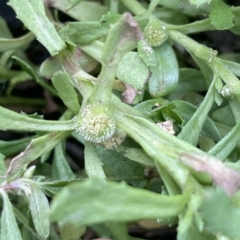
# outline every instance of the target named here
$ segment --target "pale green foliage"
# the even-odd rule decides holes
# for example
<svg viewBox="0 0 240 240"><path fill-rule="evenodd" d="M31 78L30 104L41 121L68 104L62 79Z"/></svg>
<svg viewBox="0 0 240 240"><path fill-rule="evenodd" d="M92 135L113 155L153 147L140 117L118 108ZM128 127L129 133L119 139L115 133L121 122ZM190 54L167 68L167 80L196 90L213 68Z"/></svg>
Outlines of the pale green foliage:
<svg viewBox="0 0 240 240"><path fill-rule="evenodd" d="M207 47L208 39L202 44L192 39L188 34L209 31L227 30L240 35L239 7L231 7L221 0L154 0L150 1L124 0L89 1L85 0L28 0L10 0L9 4L29 32L22 37L14 38L4 20L0 18L0 111L0 129L14 138L0 139L0 149L1 239L20 240L44 239L53 240L78 240L92 228L99 237L120 240L134 240L127 234L132 225L149 224L151 228L158 223L162 226L178 223L177 240L240 239L238 223L240 218L239 190L240 169L239 165L240 111L239 54L233 53L220 54L214 49ZM35 65L27 56L29 45L35 37L52 56L39 65ZM17 96L14 88L30 84L29 79L43 91L42 97ZM76 20L61 22L59 10ZM48 113L54 113L55 120L48 120ZM84 154L77 143L85 146ZM84 170L80 161L84 156ZM166 122L173 128L168 129ZM199 15L206 19L199 20ZM24 108L27 113L21 112Z"/></svg>

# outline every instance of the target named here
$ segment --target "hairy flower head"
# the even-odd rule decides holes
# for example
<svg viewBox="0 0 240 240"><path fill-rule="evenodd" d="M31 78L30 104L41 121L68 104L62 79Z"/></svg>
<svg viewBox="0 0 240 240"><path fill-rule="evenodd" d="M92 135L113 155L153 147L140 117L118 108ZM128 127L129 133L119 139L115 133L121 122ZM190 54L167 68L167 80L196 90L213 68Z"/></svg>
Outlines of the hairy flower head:
<svg viewBox="0 0 240 240"><path fill-rule="evenodd" d="M168 38L168 33L164 26L163 26L157 21L150 21L146 26L144 30L144 37L150 46L155 47L159 46L165 42Z"/></svg>
<svg viewBox="0 0 240 240"><path fill-rule="evenodd" d="M115 133L116 127L115 120L112 115L110 110L105 106L100 104L95 103L87 106L84 109L79 115L75 117L75 121L74 124L75 130L85 138L85 140L96 143L100 143L107 140L108 139Z"/></svg>
<svg viewBox="0 0 240 240"><path fill-rule="evenodd" d="M117 129L115 133L109 138L99 144L101 146L106 148L107 149L114 149L118 147L125 139L127 135L126 134L126 133L121 130Z"/></svg>

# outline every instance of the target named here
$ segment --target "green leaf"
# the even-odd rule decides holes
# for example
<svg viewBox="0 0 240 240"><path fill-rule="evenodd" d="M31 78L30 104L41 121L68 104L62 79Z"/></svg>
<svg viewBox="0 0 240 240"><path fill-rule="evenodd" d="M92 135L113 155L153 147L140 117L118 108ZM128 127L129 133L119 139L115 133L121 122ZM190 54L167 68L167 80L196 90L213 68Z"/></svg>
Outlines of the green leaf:
<svg viewBox="0 0 240 240"><path fill-rule="evenodd" d="M39 70L41 76L46 77L44 78L52 79L53 76L55 72L63 70L63 67L59 58L57 57L50 57L52 58L47 58L42 64ZM75 48L74 55L75 59L80 66L81 66L82 70L86 72L90 72L94 69L95 69L98 63L95 59L90 56L82 51L81 49L77 48ZM93 77L89 75L92 79L90 80L94 79ZM96 55L95 53L94 58Z"/></svg>
<svg viewBox="0 0 240 240"><path fill-rule="evenodd" d="M74 7L75 8L68 11L66 11L66 9L69 5L69 0L60 0L62 1L56 0L51 0L51 2L49 2L50 6L51 6L64 12L73 18L80 21L99 21L103 14L105 14L109 11L108 7L105 6L98 2L87 1L83 1Z"/></svg>
<svg viewBox="0 0 240 240"><path fill-rule="evenodd" d="M0 152L7 157L10 156L12 156L20 152L26 148L32 138L36 137L34 136L30 136L32 137L28 137L16 140L8 141L0 140Z"/></svg>
<svg viewBox="0 0 240 240"><path fill-rule="evenodd" d="M63 70L62 65L61 67L61 63L59 59L60 58L54 57L50 57L52 58L47 58L41 65L39 71L39 75L48 79L52 79L53 76L55 72Z"/></svg>
<svg viewBox="0 0 240 240"><path fill-rule="evenodd" d="M25 115L20 114L2 107L0 105L0 112L1 118L0 125L0 129L5 131L6 130L11 130L32 131L68 131L73 129L73 122L72 120L66 121L53 121L34 119L29 117Z"/></svg>
<svg viewBox="0 0 240 240"><path fill-rule="evenodd" d="M31 193L29 197L29 208L31 212L33 222L36 230L40 237L44 238L45 239L49 236L50 230L50 225L49 216L50 210L48 200L44 193L42 192L36 184L32 184L30 185L31 191Z"/></svg>
<svg viewBox="0 0 240 240"><path fill-rule="evenodd" d="M59 228L60 233L61 237L62 240L79 240L81 236L85 233L86 229L86 226L79 226L73 223L72 224L60 225Z"/></svg>
<svg viewBox="0 0 240 240"><path fill-rule="evenodd" d="M162 98L158 98L156 99L152 99L144 101L134 106L134 108L141 112L145 117L149 117L152 112L154 108L159 107L163 105L166 105L167 103L167 101Z"/></svg>
<svg viewBox="0 0 240 240"><path fill-rule="evenodd" d="M206 15L207 12L208 14L209 9L209 7L208 3L212 0L193 0L187 1L189 0L170 0L172 1L166 0L161 0L161 5L168 9L172 9L175 10L174 20L179 18L178 17L176 14L177 11L177 15L178 14L182 12L186 16ZM175 24L179 24L177 21ZM163 19L161 18L160 18L161 20Z"/></svg>
<svg viewBox="0 0 240 240"><path fill-rule="evenodd" d="M62 99L64 103L75 115L79 113L80 109L80 107L77 94L73 86L72 86L70 77L65 73L61 71L59 71L55 73L52 80L54 86L58 93L60 98Z"/></svg>
<svg viewBox="0 0 240 240"><path fill-rule="evenodd" d="M230 237L232 239L239 239L240 235L240 231L238 223L240 216L240 209L232 204L230 197L225 194L222 190L217 188L218 189L212 189L208 191L206 197L203 202L199 210L199 214L205 224L205 228L209 231L215 233L221 233L226 236Z"/></svg>
<svg viewBox="0 0 240 240"><path fill-rule="evenodd" d="M9 167L7 171L7 176L10 177L18 176L22 174L26 169L27 165L31 162L35 160L39 157L53 149L59 142L63 139L68 136L69 132L60 132L62 133L52 134L54 133L47 134L32 140L24 152L21 153L11 160Z"/></svg>
<svg viewBox="0 0 240 240"><path fill-rule="evenodd" d="M215 142L211 139L207 137L203 136L200 136L199 139L199 148L205 152L208 152L215 144Z"/></svg>
<svg viewBox="0 0 240 240"><path fill-rule="evenodd" d="M104 26L102 26L100 22L71 22L73 23L68 23L65 27L61 29L60 34L63 39L67 42L73 43L77 45L81 45L90 44L90 43L107 35L109 28Z"/></svg>
<svg viewBox="0 0 240 240"><path fill-rule="evenodd" d="M215 87L216 77L215 77L212 82L206 95L203 101L191 118L183 128L178 137L179 138L190 143L195 146L196 146L198 142L198 138L205 122L214 100L214 93Z"/></svg>
<svg viewBox="0 0 240 240"><path fill-rule="evenodd" d="M52 22L50 22L46 15L43 1L33 0L26 1L22 0L10 0L9 5L14 9L17 14L17 16L24 24L28 29L36 35L38 41L42 43L47 49L51 55L56 55L61 50L65 48L66 46L64 42L60 37L57 32Z"/></svg>
<svg viewBox="0 0 240 240"><path fill-rule="evenodd" d="M11 203L9 200L8 196L4 190L0 189L0 194L2 195L3 201L3 208L1 216L1 239L14 240L22 240L21 234L18 227L13 211Z"/></svg>
<svg viewBox="0 0 240 240"><path fill-rule="evenodd" d="M4 162L5 157L1 152L0 154L0 176L4 175L5 174L7 169L6 167L5 160Z"/></svg>
<svg viewBox="0 0 240 240"><path fill-rule="evenodd" d="M25 61L21 59L16 56L13 56L12 59L16 60L20 65L34 80L41 86L46 89L51 93L56 96L57 96L56 91L43 80L33 68L32 66L31 66Z"/></svg>
<svg viewBox="0 0 240 240"><path fill-rule="evenodd" d="M198 240L216 240L216 238L213 234L204 231L200 232L195 225L194 222L192 222L186 231L178 232L177 239L180 240L193 240L191 239ZM227 240L229 239L224 239ZM180 223L181 225L181 222Z"/></svg>
<svg viewBox="0 0 240 240"><path fill-rule="evenodd" d="M116 239L133 240L128 234L128 228L127 223L121 222L109 222L105 224L108 229L109 229L112 234L112 236Z"/></svg>
<svg viewBox="0 0 240 240"><path fill-rule="evenodd" d="M175 181L173 179L170 174L166 171L165 170L157 160L155 163L158 171L160 175L162 180L164 183L168 193L170 194L168 195L175 195L180 193L181 191L179 187Z"/></svg>
<svg viewBox="0 0 240 240"><path fill-rule="evenodd" d="M178 100L175 100L170 102L169 105L173 105L175 106L172 110L178 114L182 117L187 121L192 117L197 110L197 108L191 104L190 103ZM216 141L220 141L221 140L221 136L217 128L211 118L207 117L202 129L201 134L202 135L211 138Z"/></svg>
<svg viewBox="0 0 240 240"><path fill-rule="evenodd" d="M144 179L144 168L138 163L131 161L120 153L116 152L116 150L109 150L99 147L98 146L97 151L98 155L101 161L104 165L103 166L105 172L108 178L115 180L123 180L127 181L134 180L139 180ZM140 159L141 155L139 155Z"/></svg>
<svg viewBox="0 0 240 240"><path fill-rule="evenodd" d="M116 23L120 20L121 16L121 14L116 13L112 12L108 12L108 13L103 15L100 20L102 26L106 28L110 28L111 26L112 25Z"/></svg>
<svg viewBox="0 0 240 240"><path fill-rule="evenodd" d="M234 34L239 35L240 33L240 21L239 10L237 7L235 11L233 11L234 17L234 21L233 19L234 23L234 26L230 29L229 30Z"/></svg>
<svg viewBox="0 0 240 240"><path fill-rule="evenodd" d="M187 143L166 132L151 122L143 118L138 117L134 117L131 120L118 114L117 119L118 120L117 125L123 130L132 138L139 143L147 154L153 159L161 164L164 168L173 178L183 191L189 191L195 189L201 190L201 187L198 183L189 172L179 161L179 154L184 151L184 149L188 148L188 151L192 150L194 152L199 152L199 150Z"/></svg>
<svg viewBox="0 0 240 240"><path fill-rule="evenodd" d="M64 189L53 201L51 208L51 221L59 221L64 224L69 223L75 223L83 225L111 221L130 221L148 218L150 219L159 217L164 218L178 215L184 208L188 200L188 196L184 195L172 196L174 197L164 196L147 191L130 187L123 183L120 184L112 182L108 182L92 179L80 183L72 184Z"/></svg>
<svg viewBox="0 0 240 240"><path fill-rule="evenodd" d="M53 177L53 179L62 180L70 180L75 179L75 176L70 167L65 156L63 148L63 143L61 143L57 145L54 150L54 158L52 171Z"/></svg>
<svg viewBox="0 0 240 240"><path fill-rule="evenodd" d="M0 26L1 30L0 35L1 38L13 38L11 31L10 31L6 22L4 18L0 17Z"/></svg>
<svg viewBox="0 0 240 240"><path fill-rule="evenodd" d="M140 148L124 147L126 146L121 145L115 150L117 151L123 155L125 157L131 160L147 166L155 166L154 163L154 161Z"/></svg>
<svg viewBox="0 0 240 240"><path fill-rule="evenodd" d="M227 5L221 0L212 0L211 3L211 9L209 17L210 17L211 23L217 30L225 30L230 28L234 26L233 22L234 15L232 12L230 8L231 7Z"/></svg>
<svg viewBox="0 0 240 240"><path fill-rule="evenodd" d="M231 96L232 96L236 95L239 99L240 97L240 83L238 78L227 69L221 61L223 60L216 58L214 62L214 66L213 66L219 77L225 82L227 86L226 86L229 90ZM212 64L211 62L210 65Z"/></svg>
<svg viewBox="0 0 240 240"><path fill-rule="evenodd" d="M15 39L9 38L11 39L5 38L0 38L0 52L4 52L6 51L13 50L25 47L26 46L32 42L35 38L34 34L30 32L22 37L18 38L13 38Z"/></svg>
<svg viewBox="0 0 240 240"><path fill-rule="evenodd" d="M13 206L12 205L14 214L18 220L19 221L21 222L28 231L38 239L42 239L41 238L36 232L35 229L33 229L29 220L25 215L26 215L26 213L24 214L19 210L15 207Z"/></svg>
<svg viewBox="0 0 240 240"><path fill-rule="evenodd" d="M101 224L91 224L90 226L94 231L95 232L100 236L103 236L108 239L111 239L112 235L110 231L106 226L107 225L103 223Z"/></svg>
<svg viewBox="0 0 240 240"><path fill-rule="evenodd" d="M195 69L189 68L183 68L179 69L179 80L176 90L175 88L175 92L190 91L199 92L208 90L207 89L206 82L205 82L203 74L199 71Z"/></svg>
<svg viewBox="0 0 240 240"><path fill-rule="evenodd" d="M52 240L64 240L62 239L61 239L54 226L51 225L50 228L50 237L48 237Z"/></svg>
<svg viewBox="0 0 240 240"><path fill-rule="evenodd" d="M236 125L236 121L235 121L233 113L230 106L228 105L213 111L212 114L212 118L213 120L225 125L232 127L234 127Z"/></svg>
<svg viewBox="0 0 240 240"><path fill-rule="evenodd" d="M190 4L197 5L195 6L199 7L205 4L209 4L212 0L190 0L190 2L189 0Z"/></svg>
<svg viewBox="0 0 240 240"><path fill-rule="evenodd" d="M66 9L66 11L68 11L76 6L84 0L70 0L69 3L69 4Z"/></svg>
<svg viewBox="0 0 240 240"><path fill-rule="evenodd" d="M195 62L196 62L200 69L205 79L206 85L209 86L210 86L211 83L213 78L213 72L209 65L210 64L206 64L208 63L202 59L199 58L199 56L195 56L195 55L190 53L191 56Z"/></svg>
<svg viewBox="0 0 240 240"><path fill-rule="evenodd" d="M148 14L151 14L160 2L162 0L152 0L149 5L148 11L147 9Z"/></svg>
<svg viewBox="0 0 240 240"><path fill-rule="evenodd" d="M223 59L221 60L225 67L235 75L238 77L240 77L240 64L236 62L225 60Z"/></svg>
<svg viewBox="0 0 240 240"><path fill-rule="evenodd" d="M89 178L95 178L106 179L106 177L105 173L103 169L103 164L99 158L97 153L95 145L93 143L89 142L86 141L85 144L84 157L85 155L85 166L86 172Z"/></svg>
<svg viewBox="0 0 240 240"><path fill-rule="evenodd" d="M156 66L158 61L154 51L153 50L145 40L142 40L138 42L138 52L139 56L146 65L146 66L150 67L151 66Z"/></svg>
<svg viewBox="0 0 240 240"><path fill-rule="evenodd" d="M175 53L174 52L171 46L167 43L155 48L154 49L155 54L158 59L158 64L159 65L150 67L151 75L151 76L148 82L148 86L149 92L153 98L157 98L163 96L164 96L172 92L176 89L178 82L179 73L178 68L178 64Z"/></svg>
<svg viewBox="0 0 240 240"><path fill-rule="evenodd" d="M240 140L240 133L239 135L240 127L240 122L234 126L228 134L217 143L214 147L210 149L208 153L223 161L228 157L235 147L239 144Z"/></svg>
<svg viewBox="0 0 240 240"><path fill-rule="evenodd" d="M142 91L150 75L149 69L148 68L144 63L139 56L137 52L127 52L123 57L120 62L116 73L116 77L120 80L127 84L131 85L137 91Z"/></svg>

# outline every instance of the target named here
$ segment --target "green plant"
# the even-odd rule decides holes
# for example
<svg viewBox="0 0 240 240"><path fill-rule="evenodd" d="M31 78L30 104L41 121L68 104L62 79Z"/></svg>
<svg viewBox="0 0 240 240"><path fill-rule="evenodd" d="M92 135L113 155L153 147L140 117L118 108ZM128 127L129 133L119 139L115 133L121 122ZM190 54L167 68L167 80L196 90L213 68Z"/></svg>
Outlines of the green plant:
<svg viewBox="0 0 240 240"><path fill-rule="evenodd" d="M36 98L32 99L14 96L13 89L21 82L32 78L52 97L61 99L66 107L59 107L61 117L57 120L45 120L37 114L18 113L0 105L0 130L20 132L32 132L30 136L10 141L0 141L0 193L2 197L1 239L49 239L78 240L89 226L101 237L123 240L136 239L128 235L128 228L135 223L150 219L168 225L178 223L177 236L178 240L207 239L240 239L238 223L240 216L239 198L240 176L239 168L240 116L240 91L238 54L224 54L217 56L217 51L195 41L188 34L208 31L227 30L240 35L239 7L230 7L221 0L160 0L144 1L128 0L105 0L103 5L97 1L61 0L43 1L39 0L10 0L9 4L30 32L19 38L12 38L4 21L0 18L0 82L9 82L4 94L0 99L0 104L44 105L44 100ZM70 167L66 153L66 139L72 137L84 145L85 171L74 173ZM25 49L35 37L52 55L37 67L25 57ZM60 10L77 21L63 23L57 18ZM180 51L183 47L191 56L191 67ZM146 174L150 168L158 174L153 177ZM45 162L53 151L53 164ZM189 21L199 14L205 19ZM23 70L13 70L16 65Z"/></svg>

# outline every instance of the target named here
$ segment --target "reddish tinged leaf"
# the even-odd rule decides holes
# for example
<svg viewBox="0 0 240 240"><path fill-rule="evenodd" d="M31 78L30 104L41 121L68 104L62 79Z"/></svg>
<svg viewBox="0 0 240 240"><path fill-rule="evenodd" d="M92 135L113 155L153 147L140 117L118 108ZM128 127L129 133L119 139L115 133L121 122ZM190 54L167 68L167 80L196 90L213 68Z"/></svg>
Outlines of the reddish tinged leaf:
<svg viewBox="0 0 240 240"><path fill-rule="evenodd" d="M128 104L132 104L137 95L137 91L132 86L128 84L125 84L126 88L126 89L122 94L122 101Z"/></svg>
<svg viewBox="0 0 240 240"><path fill-rule="evenodd" d="M240 186L240 172L230 168L226 166L219 160L213 157L206 155L195 154L191 153L193 154L181 154L180 156L180 160L185 164L189 166L195 170L201 172L207 172L212 178L215 184L221 187L228 195L231 195L235 194L238 190Z"/></svg>

